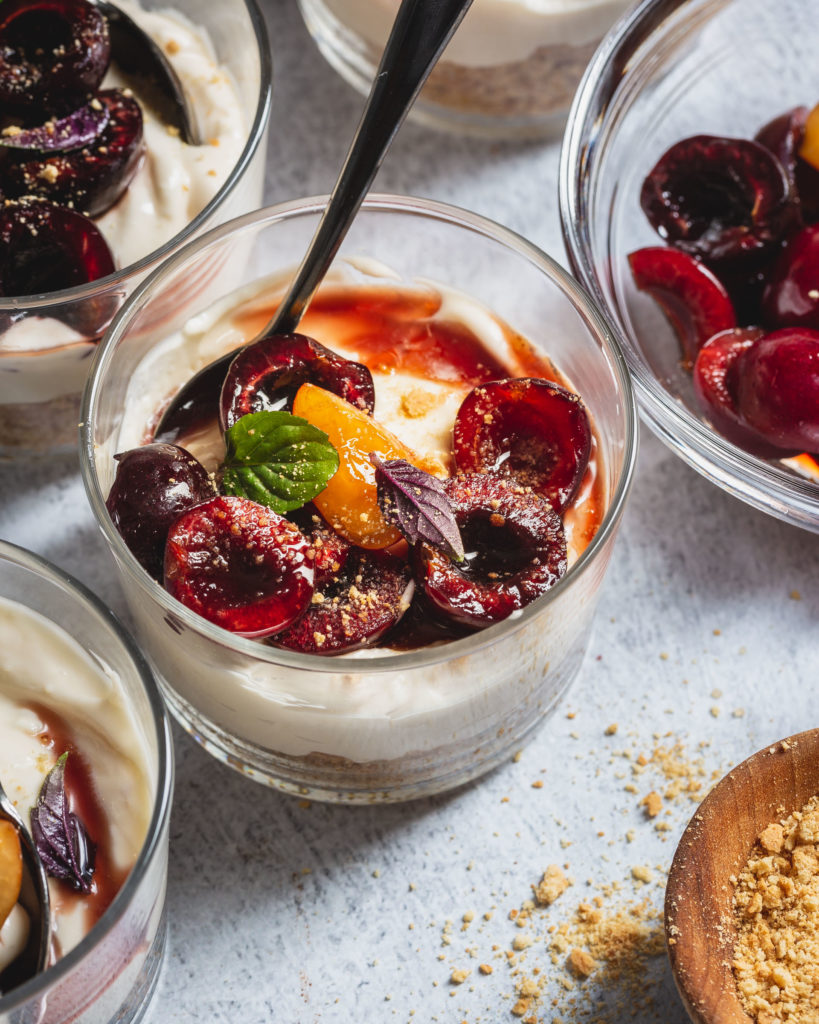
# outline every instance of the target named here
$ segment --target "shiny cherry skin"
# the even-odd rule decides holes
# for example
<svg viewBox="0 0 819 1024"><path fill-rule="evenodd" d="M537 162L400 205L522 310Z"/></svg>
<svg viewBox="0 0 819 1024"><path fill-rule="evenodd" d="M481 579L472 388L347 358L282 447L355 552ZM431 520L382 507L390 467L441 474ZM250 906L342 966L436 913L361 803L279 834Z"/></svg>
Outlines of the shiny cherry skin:
<svg viewBox="0 0 819 1024"><path fill-rule="evenodd" d="M819 330L819 223L806 227L790 238L767 277L767 283L763 292L762 311L764 322L771 328L795 327L799 326Z"/></svg>

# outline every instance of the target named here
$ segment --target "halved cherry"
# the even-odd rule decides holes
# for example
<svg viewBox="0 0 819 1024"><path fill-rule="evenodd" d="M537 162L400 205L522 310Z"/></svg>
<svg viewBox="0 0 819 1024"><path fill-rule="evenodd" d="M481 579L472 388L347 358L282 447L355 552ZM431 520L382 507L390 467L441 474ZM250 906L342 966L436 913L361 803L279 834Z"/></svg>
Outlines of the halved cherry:
<svg viewBox="0 0 819 1024"><path fill-rule="evenodd" d="M790 238L768 275L762 301L762 312L766 324L772 327L800 326L819 329L819 223L806 227Z"/></svg>
<svg viewBox="0 0 819 1024"><path fill-rule="evenodd" d="M168 536L165 555L165 588L177 599L210 622L245 637L262 638L284 630L299 618L309 606L313 592L313 565L308 542L295 525L269 509L243 498L217 497L184 513L173 525Z"/></svg>
<svg viewBox="0 0 819 1024"><path fill-rule="evenodd" d="M416 580L430 603L445 616L467 626L484 627L504 619L542 595L562 577L567 568L567 548L562 522L547 500L512 480L489 474L473 473L458 476L447 481L445 487L468 555L463 563L457 563L442 551L423 541L415 547L413 556Z"/></svg>
<svg viewBox="0 0 819 1024"><path fill-rule="evenodd" d="M730 296L718 278L703 264L686 253L669 247L649 247L632 252L628 258L635 283L640 290L648 291L664 311L677 335L683 350L683 363L688 369L692 366L698 351L707 339L719 332L736 326L734 310Z"/></svg>
<svg viewBox="0 0 819 1024"><path fill-rule="evenodd" d="M297 525L310 544L314 565L314 587L318 592L342 572L353 548L350 541L334 531L318 513L313 502L307 504L288 513L288 518Z"/></svg>
<svg viewBox="0 0 819 1024"><path fill-rule="evenodd" d="M143 567L157 580L162 579L166 539L171 526L183 512L216 496L213 482L201 464L185 449L172 444L154 443L115 455L118 464L115 479L105 504L113 522L128 547Z"/></svg>
<svg viewBox="0 0 819 1024"><path fill-rule="evenodd" d="M113 273L115 268L112 255L101 233L89 219L75 212L45 201L33 200L7 201L0 207L0 294L7 297L47 293L84 284Z"/></svg>
<svg viewBox="0 0 819 1024"><path fill-rule="evenodd" d="M713 265L726 264L756 265L796 221L796 209L787 175L779 161L765 146L749 140L700 135L680 140L663 155L644 181L640 198L641 206L655 230L672 245Z"/></svg>
<svg viewBox="0 0 819 1024"><path fill-rule="evenodd" d="M50 112L70 110L97 89L107 69L110 58L110 45L107 22L100 10L87 0L4 0L0 6L0 105L6 110L26 111L32 108Z"/></svg>
<svg viewBox="0 0 819 1024"><path fill-rule="evenodd" d="M92 143L80 149L39 155L36 159L24 151L7 153L0 167L0 186L5 195L10 197L37 196L77 209L95 218L111 207L127 188L137 169L143 152L143 122L141 109L134 97L118 88L99 92L95 100L109 109L108 123Z"/></svg>
<svg viewBox="0 0 819 1024"><path fill-rule="evenodd" d="M344 399L356 408L369 414L373 413L375 397L371 373L365 365L345 359L312 338L301 334L268 336L241 350L231 364L222 387L220 403L220 421L225 431L247 413L271 409L291 408L296 393L303 383L309 382Z"/></svg>
<svg viewBox="0 0 819 1024"><path fill-rule="evenodd" d="M403 459L423 469L429 469L424 460L373 419L338 396L308 382L302 385L295 397L292 411L328 434L329 439L339 454L339 468L321 493L314 498L314 505L334 530L353 543L367 549L385 548L397 542L402 537L396 528L386 523L378 505L374 466L368 457L373 451L385 459Z"/></svg>
<svg viewBox="0 0 819 1024"><path fill-rule="evenodd" d="M761 458L782 458L786 453L770 444L743 421L738 412L736 399L737 361L742 354L758 343L765 333L759 328L744 328L724 331L710 338L699 351L693 370L693 382L695 393L702 409L714 428L731 442L746 451Z"/></svg>
<svg viewBox="0 0 819 1024"><path fill-rule="evenodd" d="M813 152L819 161L819 107L810 113L806 107L801 106L792 109L771 121L757 133L756 140L772 151L782 165L790 181L792 190L798 201L798 210L802 223L812 223L819 218L819 165L815 166L805 157ZM805 131L810 123L810 132Z"/></svg>
<svg viewBox="0 0 819 1024"><path fill-rule="evenodd" d="M353 548L343 569L315 590L311 604L304 616L286 631L277 635L272 642L277 646L306 653L333 654L371 645L399 620L410 605L414 585L409 567L404 561L384 552Z"/></svg>
<svg viewBox="0 0 819 1024"><path fill-rule="evenodd" d="M764 336L738 358L736 370L736 402L738 411L743 420L772 444L782 449L793 449L797 452L819 452L819 331L801 327L793 327L776 331Z"/></svg>
<svg viewBox="0 0 819 1024"><path fill-rule="evenodd" d="M457 470L462 473L483 472L508 476L548 498L557 512L563 512L571 502L579 486L590 458L592 434L585 406L576 394L550 381L536 378L511 378L480 385L473 389L464 400L456 416L453 433L453 449Z"/></svg>

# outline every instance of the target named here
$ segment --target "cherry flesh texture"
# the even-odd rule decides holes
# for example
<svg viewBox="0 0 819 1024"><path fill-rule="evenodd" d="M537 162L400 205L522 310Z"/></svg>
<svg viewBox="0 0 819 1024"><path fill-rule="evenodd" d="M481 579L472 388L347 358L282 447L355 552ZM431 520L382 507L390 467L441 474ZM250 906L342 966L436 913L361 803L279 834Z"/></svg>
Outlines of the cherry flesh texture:
<svg viewBox="0 0 819 1024"><path fill-rule="evenodd" d="M314 590L320 591L342 572L353 549L353 545L330 527L322 518L313 504L309 503L300 509L288 513L288 518L295 522L310 544L314 565Z"/></svg>
<svg viewBox="0 0 819 1024"><path fill-rule="evenodd" d="M768 276L767 283L763 293L762 310L765 323L774 328L797 326L819 329L819 224L807 226L790 238Z"/></svg>
<svg viewBox="0 0 819 1024"><path fill-rule="evenodd" d="M111 53L107 21L99 9L86 0L3 0L0 10L0 105L6 111L28 112L35 109L47 113L66 112L74 108L98 88L108 67Z"/></svg>
<svg viewBox="0 0 819 1024"><path fill-rule="evenodd" d="M550 381L537 378L511 378L481 385L473 389L464 400L456 416L453 434L453 450L457 471L464 473L488 473L508 476L548 498L555 510L562 513L570 504L581 482L590 458L592 434L585 407L577 395Z"/></svg>
<svg viewBox="0 0 819 1024"><path fill-rule="evenodd" d="M734 310L730 296L718 278L703 264L682 251L666 247L649 247L633 252L628 257L633 277L638 288L648 292L661 307L675 330L683 350L683 363L688 369L692 366L700 348L713 335L736 326Z"/></svg>
<svg viewBox="0 0 819 1024"><path fill-rule="evenodd" d="M153 443L116 455L118 465L114 482L106 502L106 506L113 522L131 552L151 576L158 580L162 580L165 546L169 530L182 513L214 497L216 493L212 481L200 463L185 449L172 444Z"/></svg>
<svg viewBox="0 0 819 1024"><path fill-rule="evenodd" d="M771 151L761 144L748 140L699 135L679 141L663 155L645 180L640 195L641 206L655 230L673 246L704 260L711 266L758 266L797 220L796 208L786 172Z"/></svg>
<svg viewBox="0 0 819 1024"><path fill-rule="evenodd" d="M371 415L374 409L375 395L371 373L365 365L345 359L309 336L294 333L264 337L239 352L231 364L222 387L220 406L220 418L223 429L227 430L240 418L248 413L271 409L291 409L296 392L306 381L340 397L361 411Z"/></svg>
<svg viewBox="0 0 819 1024"><path fill-rule="evenodd" d="M164 566L165 588L179 601L210 622L247 638L263 638L286 629L306 611L313 595L313 565L308 542L295 525L272 511L247 499L234 497L217 497L184 513L173 525L167 539Z"/></svg>
<svg viewBox="0 0 819 1024"><path fill-rule="evenodd" d="M48 202L23 200L18 202L8 201L0 207L0 295L9 297L53 292L91 282L114 272L115 268L111 252L101 233L89 219L78 213Z"/></svg>
<svg viewBox="0 0 819 1024"><path fill-rule="evenodd" d="M819 331L796 327L783 329L766 335L741 354L737 362L736 392L737 408L743 420L772 444L782 449L792 449L796 451L819 452Z"/></svg>
<svg viewBox="0 0 819 1024"><path fill-rule="evenodd" d="M693 371L693 384L695 393L702 409L714 428L731 442L746 451L761 458L782 458L786 454L766 441L744 423L738 412L736 401L737 362L740 356L760 340L764 333L761 328L744 328L721 332L709 339L699 352Z"/></svg>
<svg viewBox="0 0 819 1024"><path fill-rule="evenodd" d="M92 143L80 149L33 157L24 151L7 154L5 162L0 165L0 185L6 196L16 197L32 195L74 208L91 217L97 217L111 207L127 188L137 169L143 153L143 122L141 108L135 99L121 90L114 89L98 92L97 99L109 109L109 123Z"/></svg>
<svg viewBox="0 0 819 1024"><path fill-rule="evenodd" d="M502 620L530 603L554 585L566 571L567 561L566 541L562 523L549 501L512 480L486 473L471 473L450 478L445 487L468 554L463 563L457 563L441 550L425 542L418 544L413 552L415 579L423 589L427 601L446 617L462 625L481 628Z"/></svg>
<svg viewBox="0 0 819 1024"><path fill-rule="evenodd" d="M386 552L371 552L353 547L342 571L316 588L314 599L304 616L285 632L276 636L272 642L277 646L305 653L329 655L372 645L389 629L395 625L409 606L413 587L409 565Z"/></svg>

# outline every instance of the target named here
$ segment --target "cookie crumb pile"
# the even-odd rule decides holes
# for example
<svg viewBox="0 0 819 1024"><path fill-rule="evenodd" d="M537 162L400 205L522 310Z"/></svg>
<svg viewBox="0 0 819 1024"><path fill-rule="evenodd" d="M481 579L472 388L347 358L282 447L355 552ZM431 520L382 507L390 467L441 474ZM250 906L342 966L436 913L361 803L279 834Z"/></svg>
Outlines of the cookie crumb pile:
<svg viewBox="0 0 819 1024"><path fill-rule="evenodd" d="M735 887L734 906L738 938L734 951L733 968L741 1001L746 1011L760 1024L787 1022L794 1024L816 1024L819 1020L819 795L815 795L803 808L780 821L769 824L760 834L748 860L738 877L731 879Z"/></svg>

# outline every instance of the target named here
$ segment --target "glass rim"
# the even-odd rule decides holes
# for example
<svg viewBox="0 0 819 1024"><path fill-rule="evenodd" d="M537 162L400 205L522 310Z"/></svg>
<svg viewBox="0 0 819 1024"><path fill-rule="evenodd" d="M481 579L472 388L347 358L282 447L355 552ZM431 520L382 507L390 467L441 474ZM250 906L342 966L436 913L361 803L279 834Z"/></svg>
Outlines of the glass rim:
<svg viewBox="0 0 819 1024"><path fill-rule="evenodd" d="M247 141L225 180L211 199L182 229L161 245L130 264L91 282L52 292L0 298L0 312L14 313L22 310L35 314L49 311L55 307L89 299L138 275L154 264L159 264L176 248L187 243L211 217L215 210L227 200L243 177L262 139L271 106L273 73L270 43L264 18L256 0L241 0L247 11L255 37L260 63L259 90L253 120L249 127Z"/></svg>
<svg viewBox="0 0 819 1024"><path fill-rule="evenodd" d="M154 806L145 839L134 864L111 904L78 944L54 964L0 998L0 1014L12 1013L61 982L112 932L125 913L156 855L164 828L169 819L173 793L174 773L173 745L169 715L147 660L121 622L99 597L78 580L45 558L10 542L0 539L0 566L4 562L15 564L71 593L106 628L110 629L132 662L145 690L152 714L157 750L157 778Z"/></svg>
<svg viewBox="0 0 819 1024"><path fill-rule="evenodd" d="M627 88L654 53L658 38L664 40L680 27L703 24L736 0L644 0L615 23L594 54L575 95L561 149L558 186L561 227L570 265L577 277L615 323L623 340L623 350L633 381L641 416L669 447L694 468L752 506L819 532L819 494L816 484L743 451L707 425L660 384L630 336L615 297L608 297L602 271L595 264L590 229L595 210L597 172L601 155L605 154L610 121L616 132L619 118L630 109L631 94Z"/></svg>
<svg viewBox="0 0 819 1024"><path fill-rule="evenodd" d="M192 257L238 232L303 216L321 215L329 196L317 196L280 203L240 216L194 239L145 279L120 308L94 358L83 396L80 424L80 467L86 493L98 523L120 566L126 570L129 582L195 632L246 657L280 667L327 673L334 663L353 665L360 676L428 666L481 650L521 628L541 613L578 579L595 560L619 522L632 481L637 452L637 410L627 366L620 348L617 332L579 283L555 260L519 234L487 218L452 205L414 197L375 193L365 198L360 212L417 215L466 229L501 244L531 262L565 294L604 352L617 380L623 404L623 463L609 504L596 533L575 564L552 588L517 614L470 636L437 645L389 655L347 659L283 650L232 634L185 607L149 576L133 556L108 515L96 471L95 447L92 425L101 388L100 382L132 315L140 310L152 289Z"/></svg>

